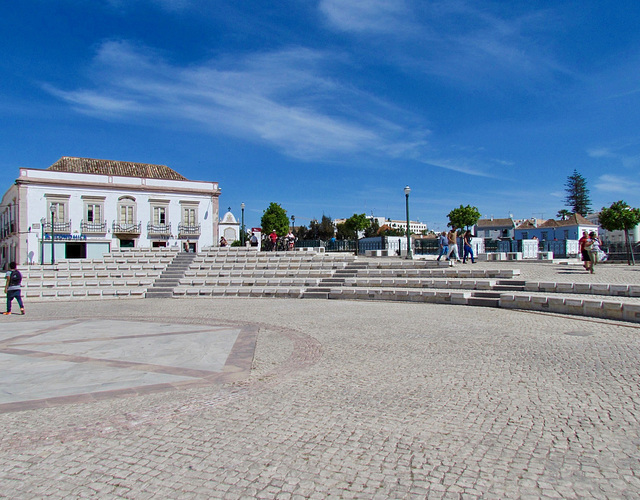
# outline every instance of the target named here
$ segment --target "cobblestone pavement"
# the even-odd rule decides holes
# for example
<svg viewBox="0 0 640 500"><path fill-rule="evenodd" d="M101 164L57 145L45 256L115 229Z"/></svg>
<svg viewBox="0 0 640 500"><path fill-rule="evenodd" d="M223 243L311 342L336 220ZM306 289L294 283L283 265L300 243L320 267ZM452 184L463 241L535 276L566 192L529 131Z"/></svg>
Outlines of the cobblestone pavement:
<svg viewBox="0 0 640 500"><path fill-rule="evenodd" d="M0 414L0 495L15 498L295 498L633 498L640 496L640 399L640 327L630 324L495 309L425 304L309 300L231 299L163 299L27 304L29 316L4 318L19 330L29 321L99 318L129 320L169 321L178 318L196 324L259 329L251 374L242 381L104 399Z"/></svg>

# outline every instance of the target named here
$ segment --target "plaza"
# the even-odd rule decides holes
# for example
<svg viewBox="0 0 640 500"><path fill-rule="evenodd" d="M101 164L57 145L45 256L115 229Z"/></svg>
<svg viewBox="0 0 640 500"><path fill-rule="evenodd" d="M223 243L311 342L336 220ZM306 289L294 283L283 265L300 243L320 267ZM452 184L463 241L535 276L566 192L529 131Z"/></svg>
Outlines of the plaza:
<svg viewBox="0 0 640 500"><path fill-rule="evenodd" d="M4 317L1 325L3 388L0 401L0 486L4 496L16 498L334 498L636 498L640 491L638 403L640 328L637 323L496 308L403 302L210 297L206 298L27 302L27 315ZM595 279L573 267L536 263L519 264L524 279L586 281ZM602 265L597 279L615 283L640 283L635 267Z"/></svg>

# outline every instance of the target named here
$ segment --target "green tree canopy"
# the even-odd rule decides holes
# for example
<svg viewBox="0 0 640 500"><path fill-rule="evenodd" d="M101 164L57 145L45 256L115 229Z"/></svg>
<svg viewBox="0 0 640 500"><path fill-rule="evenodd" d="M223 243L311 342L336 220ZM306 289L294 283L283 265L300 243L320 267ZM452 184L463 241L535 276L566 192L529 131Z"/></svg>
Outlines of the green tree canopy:
<svg viewBox="0 0 640 500"><path fill-rule="evenodd" d="M631 208L625 201L621 200L613 203L609 208L602 207L599 216L599 222L601 227L608 231L624 230L628 262L635 264L635 260L631 248L629 237L629 231L637 226L640 222L640 209L636 208Z"/></svg>
<svg viewBox="0 0 640 500"><path fill-rule="evenodd" d="M468 205L464 206L460 205L460 207L456 208L449 212L448 217L450 222L447 226L459 228L469 228L477 223L477 222L480 217L480 213L477 208L478 207Z"/></svg>
<svg viewBox="0 0 640 500"><path fill-rule="evenodd" d="M322 218L318 227L318 238L325 241L330 239L334 236L335 232L335 228L331 218L323 214Z"/></svg>
<svg viewBox="0 0 640 500"><path fill-rule="evenodd" d="M566 196L565 203L572 208L573 213L579 214L586 217L591 211L591 201L589 197L589 191L586 185L586 181L583 176L578 173L575 169L573 174L567 178L565 185Z"/></svg>
<svg viewBox="0 0 640 500"><path fill-rule="evenodd" d="M364 230L364 236L367 237L373 237L377 235L380 229L380 227L377 219L374 219L370 221L370 225Z"/></svg>
<svg viewBox="0 0 640 500"><path fill-rule="evenodd" d="M286 211L278 204L273 201L264 212L261 221L261 225L263 234L270 234L274 229L278 236L285 236L289 231L289 220Z"/></svg>
<svg viewBox="0 0 640 500"><path fill-rule="evenodd" d="M346 226L352 237L357 238L358 231L363 231L370 226L371 222L366 216L363 212L362 214L353 214L350 218L345 221Z"/></svg>
<svg viewBox="0 0 640 500"><path fill-rule="evenodd" d="M565 220L569 218L572 214L573 213L568 210L564 209L562 209L557 212L556 216L560 218L561 220Z"/></svg>

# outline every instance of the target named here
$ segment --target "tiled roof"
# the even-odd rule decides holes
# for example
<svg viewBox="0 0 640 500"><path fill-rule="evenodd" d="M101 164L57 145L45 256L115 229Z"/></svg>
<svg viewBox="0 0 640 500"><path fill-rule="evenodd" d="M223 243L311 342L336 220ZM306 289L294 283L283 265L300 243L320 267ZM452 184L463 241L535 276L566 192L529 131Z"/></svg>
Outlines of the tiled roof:
<svg viewBox="0 0 640 500"><path fill-rule="evenodd" d="M57 162L50 166L47 170L76 173L95 174L129 177L146 178L173 180L189 180L172 169L164 165L159 165L139 163L71 157L62 157Z"/></svg>
<svg viewBox="0 0 640 500"><path fill-rule="evenodd" d="M497 219L478 219L476 226L479 228L502 227L513 227L515 222L510 218L501 218Z"/></svg>
<svg viewBox="0 0 640 500"><path fill-rule="evenodd" d="M565 220L559 220L549 219L541 223L538 223L537 226L532 223L531 220L527 220L517 227L518 230L541 228L554 228L572 226L593 226L594 224L590 222L585 218L579 214L575 214Z"/></svg>

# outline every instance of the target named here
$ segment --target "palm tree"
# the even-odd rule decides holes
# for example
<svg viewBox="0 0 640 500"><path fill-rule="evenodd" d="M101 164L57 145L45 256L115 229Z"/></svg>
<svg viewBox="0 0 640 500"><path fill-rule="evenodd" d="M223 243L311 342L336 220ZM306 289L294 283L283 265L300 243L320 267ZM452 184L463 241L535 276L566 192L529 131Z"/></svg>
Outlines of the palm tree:
<svg viewBox="0 0 640 500"><path fill-rule="evenodd" d="M572 215L574 215L569 210L563 209L561 211L560 209L556 215L558 217L562 220L566 220L567 219Z"/></svg>

